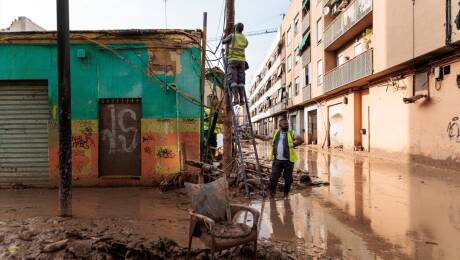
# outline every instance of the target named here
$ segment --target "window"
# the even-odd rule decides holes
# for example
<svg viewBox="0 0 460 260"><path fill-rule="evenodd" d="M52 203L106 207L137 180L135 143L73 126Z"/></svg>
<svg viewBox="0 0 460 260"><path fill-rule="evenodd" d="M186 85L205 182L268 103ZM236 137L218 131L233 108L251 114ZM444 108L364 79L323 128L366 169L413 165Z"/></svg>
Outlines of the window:
<svg viewBox="0 0 460 260"><path fill-rule="evenodd" d="M318 76L317 79L317 84L322 84L324 80L323 70L324 70L323 60L319 60L317 63L317 72Z"/></svg>
<svg viewBox="0 0 460 260"><path fill-rule="evenodd" d="M291 29L290 27L287 31L287 45L289 45L291 43L292 39Z"/></svg>
<svg viewBox="0 0 460 260"><path fill-rule="evenodd" d="M292 57L290 54L287 59L287 68L289 72L292 68Z"/></svg>
<svg viewBox="0 0 460 260"><path fill-rule="evenodd" d="M281 102L283 98L283 90L281 87L279 90L278 88L278 92L277 94L275 103L277 104L281 103Z"/></svg>
<svg viewBox="0 0 460 260"><path fill-rule="evenodd" d="M294 35L297 35L300 31L300 27L299 16L298 14L294 20Z"/></svg>
<svg viewBox="0 0 460 260"><path fill-rule="evenodd" d="M300 85L300 77L297 77L295 80L295 95L296 97L299 93Z"/></svg>
<svg viewBox="0 0 460 260"><path fill-rule="evenodd" d="M427 94L429 86L428 73L429 72L425 71L421 70L423 71L418 71L414 74L413 79L413 94L414 96L422 94Z"/></svg>
<svg viewBox="0 0 460 260"><path fill-rule="evenodd" d="M362 52L363 54L363 47L362 43L358 42L354 47L354 55L357 56L361 54Z"/></svg>
<svg viewBox="0 0 460 260"><path fill-rule="evenodd" d="M317 43L320 43L322 41L323 33L323 25L321 17L317 22L316 26L317 30Z"/></svg>
<svg viewBox="0 0 460 260"><path fill-rule="evenodd" d="M339 66L343 64L344 62L344 58L345 58L343 54L339 54L337 57L336 64L337 62L337 66Z"/></svg>
<svg viewBox="0 0 460 260"><path fill-rule="evenodd" d="M295 57L295 65L296 65L300 62L299 49L300 48L296 48L294 53Z"/></svg>
<svg viewBox="0 0 460 260"><path fill-rule="evenodd" d="M311 63L310 63L305 66L305 86L310 85L311 83Z"/></svg>

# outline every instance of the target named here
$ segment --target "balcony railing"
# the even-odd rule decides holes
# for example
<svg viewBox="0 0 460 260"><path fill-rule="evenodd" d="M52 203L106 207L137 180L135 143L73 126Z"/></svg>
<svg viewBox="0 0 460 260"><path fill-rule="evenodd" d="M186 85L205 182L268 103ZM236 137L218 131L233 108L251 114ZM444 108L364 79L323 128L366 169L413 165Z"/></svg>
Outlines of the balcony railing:
<svg viewBox="0 0 460 260"><path fill-rule="evenodd" d="M302 18L302 34L305 33L308 29L309 31L310 25L310 12L306 12L308 13Z"/></svg>
<svg viewBox="0 0 460 260"><path fill-rule="evenodd" d="M287 109L287 105L285 101L283 100L281 103L277 104L274 106L270 108L269 113L271 115L281 112Z"/></svg>
<svg viewBox="0 0 460 260"><path fill-rule="evenodd" d="M360 79L367 76L371 75L373 72L373 51L374 50L370 49L365 52L355 57L349 61L327 73L325 76L325 92L329 91Z"/></svg>
<svg viewBox="0 0 460 260"><path fill-rule="evenodd" d="M333 43L346 32L350 29L368 14L372 11L373 7L372 0L356 0L347 6L345 11L338 16L326 29L324 33L325 48L329 47Z"/></svg>
<svg viewBox="0 0 460 260"><path fill-rule="evenodd" d="M306 85L308 86L304 86L302 91L303 93L303 101L310 100L311 98L311 85Z"/></svg>

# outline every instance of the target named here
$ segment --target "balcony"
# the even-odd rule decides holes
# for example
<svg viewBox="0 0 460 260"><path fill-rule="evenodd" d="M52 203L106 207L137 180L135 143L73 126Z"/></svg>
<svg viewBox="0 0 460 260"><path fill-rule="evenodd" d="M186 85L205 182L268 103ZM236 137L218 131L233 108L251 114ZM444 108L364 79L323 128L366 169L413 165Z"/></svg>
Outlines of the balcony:
<svg viewBox="0 0 460 260"><path fill-rule="evenodd" d="M370 75L373 73L373 51L374 50L370 49L365 52L355 57L349 61L338 67L332 70L325 75L325 92L335 89Z"/></svg>
<svg viewBox="0 0 460 260"><path fill-rule="evenodd" d="M287 105L285 101L283 100L281 103L277 104L269 109L269 114L270 116L284 111L287 109Z"/></svg>
<svg viewBox="0 0 460 260"><path fill-rule="evenodd" d="M325 49L329 51L337 50L341 45L347 42L372 24L372 15L370 15L373 9L373 4L372 0L355 0L347 6L345 10L337 17L334 20L324 31L324 37Z"/></svg>
<svg viewBox="0 0 460 260"><path fill-rule="evenodd" d="M308 30L310 30L310 12L306 12L308 13L304 16L303 15L302 22L302 34L306 32Z"/></svg>
<svg viewBox="0 0 460 260"><path fill-rule="evenodd" d="M302 89L303 95L303 101L310 100L311 98L311 86L310 84L308 85L303 87L303 91Z"/></svg>

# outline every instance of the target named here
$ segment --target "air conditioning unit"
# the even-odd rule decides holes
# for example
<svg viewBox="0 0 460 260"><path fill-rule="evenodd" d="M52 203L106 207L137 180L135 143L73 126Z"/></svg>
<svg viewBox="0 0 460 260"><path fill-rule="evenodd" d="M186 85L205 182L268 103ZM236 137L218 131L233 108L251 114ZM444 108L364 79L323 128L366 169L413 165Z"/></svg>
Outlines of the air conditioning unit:
<svg viewBox="0 0 460 260"><path fill-rule="evenodd" d="M436 80L439 81L443 80L443 71L442 67L435 67L434 70L434 75Z"/></svg>

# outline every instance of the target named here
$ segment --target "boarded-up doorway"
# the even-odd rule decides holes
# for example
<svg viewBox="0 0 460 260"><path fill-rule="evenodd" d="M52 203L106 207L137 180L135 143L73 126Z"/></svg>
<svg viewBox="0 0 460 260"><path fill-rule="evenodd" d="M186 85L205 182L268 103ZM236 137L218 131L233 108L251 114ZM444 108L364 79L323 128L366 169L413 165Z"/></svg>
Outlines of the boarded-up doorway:
<svg viewBox="0 0 460 260"><path fill-rule="evenodd" d="M141 123L141 99L100 99L99 153L100 169L100 176L107 177L107 176L116 177L138 177L141 173L141 133L140 129Z"/></svg>

